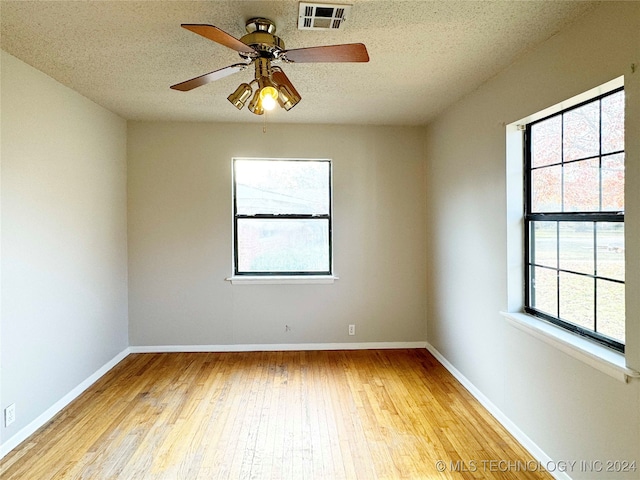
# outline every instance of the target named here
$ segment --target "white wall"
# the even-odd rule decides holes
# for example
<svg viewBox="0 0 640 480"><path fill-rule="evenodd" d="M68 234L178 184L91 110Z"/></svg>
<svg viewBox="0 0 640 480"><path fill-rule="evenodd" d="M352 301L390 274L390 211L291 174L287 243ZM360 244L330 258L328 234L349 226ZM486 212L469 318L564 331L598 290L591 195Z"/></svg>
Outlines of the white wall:
<svg viewBox="0 0 640 480"><path fill-rule="evenodd" d="M427 129L426 145L429 234L428 239L428 341L555 461L634 460L640 465L640 381L624 384L576 360L529 335L508 325L498 312L507 309L507 237L505 125L625 74L627 98L626 218L627 242L627 348L630 365L640 368L640 301L637 294L640 286L640 135L640 2L607 2L521 59L439 116ZM638 473L616 474L579 472L571 472L572 478L638 478Z"/></svg>
<svg viewBox="0 0 640 480"><path fill-rule="evenodd" d="M126 122L14 57L2 52L1 90L2 230L2 308L0 358L2 368L0 408L16 403L17 421L8 428L0 427L0 444L5 442L128 346L127 309L126 195Z"/></svg>
<svg viewBox="0 0 640 480"><path fill-rule="evenodd" d="M131 346L164 345L232 345L351 342L414 342L425 340L426 292L425 238L426 234L423 134L422 128L389 128L377 127L269 125L265 135L261 125L129 122L128 135L129 241L129 306ZM225 281L232 269L231 157L237 156L332 158L334 186L334 270L341 279L331 285L232 285ZM356 323L356 336L347 336L347 324Z"/></svg>

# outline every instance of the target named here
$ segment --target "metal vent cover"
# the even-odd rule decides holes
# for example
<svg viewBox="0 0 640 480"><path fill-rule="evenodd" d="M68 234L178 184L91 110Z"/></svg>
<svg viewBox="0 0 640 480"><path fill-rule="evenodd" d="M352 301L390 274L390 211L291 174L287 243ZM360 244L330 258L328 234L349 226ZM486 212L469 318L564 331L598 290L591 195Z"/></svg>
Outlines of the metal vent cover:
<svg viewBox="0 0 640 480"><path fill-rule="evenodd" d="M332 4L310 3L300 2L299 7L298 29L303 30L336 30L341 28L349 15L352 5L348 4Z"/></svg>

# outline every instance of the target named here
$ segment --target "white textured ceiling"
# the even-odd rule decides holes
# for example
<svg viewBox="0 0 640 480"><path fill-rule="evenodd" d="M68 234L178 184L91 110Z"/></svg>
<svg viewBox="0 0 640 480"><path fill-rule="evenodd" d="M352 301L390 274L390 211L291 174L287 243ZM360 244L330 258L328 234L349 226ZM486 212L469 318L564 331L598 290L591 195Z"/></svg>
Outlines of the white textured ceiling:
<svg viewBox="0 0 640 480"><path fill-rule="evenodd" d="M240 61L236 52L179 27L181 23L210 23L238 38L245 34L245 20L259 15L273 20L288 49L320 45L361 42L366 45L371 59L370 63L289 64L282 67L302 96L302 101L289 112L279 109L269 114L269 122L420 125L512 63L518 56L548 38L594 6L598 2L575 1L420 1L358 0L329 2L354 4L351 15L342 31L297 31L298 1L157 1L105 1L99 0L53 1L0 1L1 48L126 119L151 120L258 122L263 120L244 109L240 112L225 99L238 85L253 78L252 68L188 92L170 90L168 86Z"/></svg>

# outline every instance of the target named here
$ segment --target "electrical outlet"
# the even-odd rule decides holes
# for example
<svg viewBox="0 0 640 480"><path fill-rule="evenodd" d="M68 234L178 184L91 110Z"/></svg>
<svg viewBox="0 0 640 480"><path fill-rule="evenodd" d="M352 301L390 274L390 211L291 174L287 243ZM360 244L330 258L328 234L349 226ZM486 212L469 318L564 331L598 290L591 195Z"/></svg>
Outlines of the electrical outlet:
<svg viewBox="0 0 640 480"><path fill-rule="evenodd" d="M355 335L355 326L354 324L350 324L348 330L348 334L351 336Z"/></svg>
<svg viewBox="0 0 640 480"><path fill-rule="evenodd" d="M7 427L13 423L16 419L16 415L15 404L12 404L7 407L6 407L4 412L5 422L5 427Z"/></svg>

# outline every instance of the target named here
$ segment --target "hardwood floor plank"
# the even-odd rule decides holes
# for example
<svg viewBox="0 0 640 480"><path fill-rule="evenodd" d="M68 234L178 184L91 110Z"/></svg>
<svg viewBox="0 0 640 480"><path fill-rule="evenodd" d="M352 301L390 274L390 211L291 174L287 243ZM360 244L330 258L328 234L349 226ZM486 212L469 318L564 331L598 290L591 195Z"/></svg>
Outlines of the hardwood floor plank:
<svg viewBox="0 0 640 480"><path fill-rule="evenodd" d="M0 476L3 480L88 479L147 479L158 480L203 479L344 480L359 479L516 479L512 472L482 470L482 462L503 460L523 464L534 459L506 431L426 350L402 350L135 354L123 361L0 462ZM545 472L517 472L517 478L535 480L552 478ZM443 460L444 471L437 470L436 461ZM476 469L465 468L475 461Z"/></svg>

